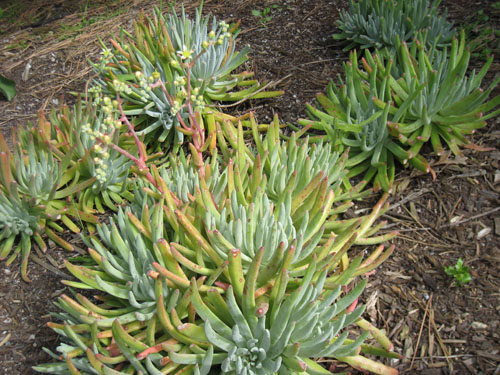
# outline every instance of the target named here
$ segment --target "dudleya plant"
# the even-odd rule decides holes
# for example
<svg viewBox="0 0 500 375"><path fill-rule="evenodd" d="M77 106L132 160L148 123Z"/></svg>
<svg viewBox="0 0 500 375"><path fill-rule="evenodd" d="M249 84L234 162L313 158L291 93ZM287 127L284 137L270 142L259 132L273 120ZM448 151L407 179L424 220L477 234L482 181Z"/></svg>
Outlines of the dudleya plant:
<svg viewBox="0 0 500 375"><path fill-rule="evenodd" d="M209 343L208 349L191 347L191 353L178 353L173 350L168 353L172 361L183 364L200 365L206 369L202 374L210 373L207 363L220 364L220 374L244 374L250 375L273 374L332 374L311 359L313 357L331 357L339 359L346 357L354 357L369 334L365 332L353 341L347 339L348 333L344 329L358 319L364 310L362 306L353 309L353 304L363 289L366 282L362 282L340 299L341 286L327 292L323 289L327 274L327 270L319 271L313 261L304 277L293 292L285 294L290 277L286 269L282 270L271 295L255 297L259 294L256 285L261 264L263 249L253 260L246 276L242 279L243 289L231 286L227 287L225 301L220 297L218 309L211 307L209 300L205 302L198 290L196 283L192 281L193 307L204 322L203 329L199 331L197 337L200 341ZM375 370L379 373L391 374L398 372L369 360L364 362L366 370ZM241 264L232 267L240 268Z"/></svg>
<svg viewBox="0 0 500 375"><path fill-rule="evenodd" d="M123 125L121 121L117 101L112 101L108 96L94 101L90 100L85 102L80 97L72 109L64 104L58 109L52 111L48 121L41 121L33 133L35 137L39 147L50 148L56 157L60 159L70 156L71 164L76 167L75 178L81 181L93 179L94 183L79 192L79 206L83 211L91 213L97 211L104 212L104 207L116 211L119 204L123 204L125 199L131 200L132 196L127 189L127 179L132 162L125 156L107 145L112 142L125 147L129 142L128 138L121 134L120 129Z"/></svg>
<svg viewBox="0 0 500 375"><path fill-rule="evenodd" d="M225 260L232 249L241 249L245 269L260 247L265 247L264 262L272 269L280 264L289 250L294 272L304 272L305 266L314 254L321 258L337 253L340 249L347 250L353 243L368 244L384 242L392 238L396 233L390 233L380 237L373 237L382 224L372 227L375 221L384 211L385 196L375 207L372 213L362 218L342 220L341 214L353 204L346 200L352 192L346 192L341 189L342 178L345 174L344 165L345 157L341 158L327 146L315 145L309 146L306 142L298 143L294 134L284 145L279 141L279 123L277 119L269 126L267 135L263 140L258 133L255 122L251 116L252 127L257 138L255 151L248 148L243 144L243 131L241 125L237 128L228 121L221 125L225 130L219 127L217 140L221 143L229 140L235 151L222 157L227 166L217 186L217 193L213 196L203 183L203 178L199 178L200 185L193 191L190 200L198 203L200 207L191 211L169 209L171 217L176 216L172 225L182 225L187 232L193 247L200 243L217 265ZM188 169L200 169L194 161ZM380 259L384 259L392 250L388 249ZM192 261L196 261L193 254L185 255ZM335 239L329 232L335 231ZM194 173L184 171L184 175ZM340 204L336 205L337 198Z"/></svg>
<svg viewBox="0 0 500 375"><path fill-rule="evenodd" d="M66 268L80 281L76 282L67 280L62 282L72 287L85 289L90 288L105 292L110 297L103 306L110 306L109 311L101 307L96 313L101 317L97 318L87 317L89 323L96 321L99 327L105 327L109 328L114 320L118 318L121 322L144 321L153 317L155 309L154 281L146 275L152 268L152 262L164 263L162 256L163 246L156 244L159 239L163 237L163 217L161 204L150 208L147 206L143 207L143 211L139 218L128 209L119 208L117 215L111 219L109 225L97 225L98 237L94 234L84 237L85 242L89 247L89 255L95 266L90 268L66 261ZM110 305L111 298L115 301ZM155 247L153 251L153 242Z"/></svg>
<svg viewBox="0 0 500 375"><path fill-rule="evenodd" d="M437 156L445 153L444 144L456 155L462 155L460 147L468 144L467 135L486 125L485 121L499 114L500 96L488 99L500 80L499 76L485 89L481 89L481 83L491 64L491 59L477 72L467 73L470 53L465 46L465 40L463 32L459 40L454 38L450 49L427 48L418 37L410 47L404 42L398 42L394 59L388 58L386 53L365 51L365 56L359 65L355 52L351 54L350 62L344 66L345 84L341 78L340 87L331 82L325 95L320 93L316 99L323 110L307 105L311 120L300 120L299 124L325 131L337 149L350 148L350 156L345 165L351 168L348 177L353 177L365 171L363 179L368 182L375 174L374 185L387 191L391 189L395 171L395 159L404 165L410 165L424 172L433 172L428 161L420 153L423 145L429 141Z"/></svg>
<svg viewBox="0 0 500 375"><path fill-rule="evenodd" d="M10 265L15 260L19 253L21 253L21 273L24 280L29 281L27 274L27 265L28 259L31 249L31 240L34 235L38 243L44 243L39 234L43 231L43 224L45 217L43 209L30 205L30 202L20 197L14 184L6 196L4 192L0 193L0 260L6 260L6 265ZM18 243L13 254L9 256L17 239Z"/></svg>
<svg viewBox="0 0 500 375"><path fill-rule="evenodd" d="M409 147L408 152L414 155L418 153L423 145L429 140L435 153L440 156L444 151L443 141L455 155L462 155L460 147L470 143L465 136L485 126L487 120L499 114L500 96L489 99L490 95L500 81L500 77L495 78L491 84L483 90L481 86L482 80L490 68L493 58L489 59L479 72L468 72L470 52L467 48L463 31L459 39L454 38L450 49L439 50L428 48L417 38L410 48L404 43L398 44L396 63L397 69L392 69L390 84L394 105L390 111L392 118L388 124L391 134L398 139L405 147ZM380 66L382 74L390 70L383 57L378 55L368 61L367 67ZM377 105L381 107L388 105L378 101Z"/></svg>
<svg viewBox="0 0 500 375"><path fill-rule="evenodd" d="M66 265L81 282L67 282L72 287L102 290L100 306L78 293L76 300L62 295L57 305L64 311L54 315L66 323L49 323L51 327L66 339L58 348L62 356L48 351L55 358L66 361L35 366L36 370L45 373L64 374L70 371L86 374L159 374L166 371L173 374L213 374L221 365L222 373L293 374L299 371L309 374L330 374L311 359L317 356L329 356L379 374L396 374L395 370L362 356L359 352L392 357L396 355L384 349L361 344L373 330L367 330L354 341L347 338L347 327L358 322L364 307L356 307L358 298L366 283L362 282L341 298L341 285L349 284L359 267L359 259L338 275L333 285L326 276L339 265L334 262L318 262L315 255L303 276L287 270L286 261L275 271L273 289L261 287L260 275L269 273L269 267L263 264L264 247L258 251L248 267L243 267L241 252L234 248L222 268L214 270L204 267L189 261L183 256L191 250L168 243L160 238L153 246L149 240L163 234L152 228L162 228L161 211L156 204L152 221L147 214L139 221L129 211L127 219L120 210L117 219L127 227L99 227L99 234L109 251L94 237L91 242L97 250L88 250L97 267ZM135 247L120 236L135 238ZM186 279L190 275L203 274L199 279ZM151 263L155 259L164 265ZM121 369L112 371L114 365Z"/></svg>
<svg viewBox="0 0 500 375"><path fill-rule="evenodd" d="M165 300L162 284L157 277L155 290L158 296L157 315L140 325L125 324L116 319L109 330L98 331L96 325L81 324L86 309L73 310L73 315L57 314L67 321L65 325L51 324L52 328L65 337L67 342L57 347L62 357L49 351L54 358L66 361L36 366L35 370L45 373L62 374L72 371L84 374L147 374L158 375L163 373L204 375L217 373L230 374L332 374L314 361L312 357L323 356L345 361L377 374L397 374L396 370L367 358L359 353L367 353L381 356L398 357L394 353L369 345L360 346L369 335L367 330L353 340L348 338L346 328L358 320L364 310L364 306L357 306L357 299L367 281L362 282L341 297L341 285L331 291L323 288L327 270L318 273L317 264L313 263L305 276L291 294L286 293L288 283L292 282L286 269L280 271L279 283L271 294L263 294L256 288L262 250L254 260L246 276L240 275L243 289L230 286L222 294L222 289L210 288L204 294L199 288L205 286L193 279L189 289L191 310L186 309L186 298ZM238 273L242 266L236 261L229 265L230 274ZM66 310L71 310L66 301L60 300L60 304Z"/></svg>
<svg viewBox="0 0 500 375"><path fill-rule="evenodd" d="M194 20L188 19L183 8L179 17L174 10L166 18L158 8L152 18L142 16L135 25L135 36L124 32L120 41L112 40L112 51L104 47L103 59L94 67L101 77L97 80L98 86L94 90L102 90L113 96L118 93L124 100L124 114L137 117L134 121L139 135L146 134L146 141L173 142L176 147L183 141L183 132L175 130L181 128L181 122L189 117L189 112L205 112L208 105L215 101L239 101L280 95L282 92L262 92L267 87L249 78L254 74L248 72L232 73L247 60L248 46L236 53L235 40L238 34L237 25L231 27L224 22L217 22L214 17L210 24L210 16L203 17L199 8Z"/></svg>
<svg viewBox="0 0 500 375"><path fill-rule="evenodd" d="M350 187L349 179L363 173L363 178L360 184L362 188L373 179L374 186L388 192L391 189L395 173L395 159L404 165L410 163L423 170L428 172L428 165L421 156L411 154L402 148L398 140L391 137L388 125L388 121L399 116L406 109L413 97L409 97L405 105L397 112L391 111L392 94L390 90L391 70L392 61L387 62L382 73L379 71L383 68L376 64L368 66L365 72L359 66L357 54L354 50L350 55L349 62L344 64L344 77L339 77L339 85L332 81L328 86L326 94L318 94L316 98L319 109L312 105L306 105L311 120L303 119L298 123L325 132L327 137L337 150L342 151L349 148L349 156L345 166L350 170L343 182ZM376 105L376 101L388 103L383 109Z"/></svg>
<svg viewBox="0 0 500 375"><path fill-rule="evenodd" d="M335 39L348 41L349 43L344 50L349 50L355 47L381 49L386 47L392 51L396 48L397 40L410 42L419 33L425 34L425 42L429 45L444 45L449 44L455 32L451 23L446 20L446 11L442 16L437 13L440 0L350 0L349 10L343 10L337 24L341 32L334 35Z"/></svg>
<svg viewBox="0 0 500 375"><path fill-rule="evenodd" d="M99 226L100 241L95 235L92 244L97 250L89 250L93 260L88 264L70 268L80 281L69 285L76 287L102 290L104 304L97 306L79 297L78 303L65 297L60 307L72 316L60 315L68 324L50 324L69 341L58 348L66 361L35 367L40 372L62 374L74 368L82 372L143 374L178 373L208 374L218 372L220 363L226 373L235 373L245 368L249 374L262 372L292 374L298 371L329 373L310 359L319 342L319 352L379 373L392 374L393 370L359 355L360 346L367 333L363 333L358 340L350 341L340 331L353 322L366 331L359 322L362 308L355 309L356 299L363 288L364 282L334 304L342 287L351 283L356 277L372 270L393 248L383 253L381 246L364 260L361 255L348 260L347 252L356 237L372 225L380 210L376 209L361 231L355 229L363 220L348 226L349 235L332 236L319 246L324 228L322 224L330 213L334 193L320 194L311 208L304 207L304 216L316 212L303 237L308 252L294 262L295 247L292 240L287 247L270 236L268 242L277 246L272 249L261 246L245 265L243 260L245 247L228 246L225 251L215 250L216 240L228 245L220 237L212 238L206 222L207 212L217 221L224 217L224 210L228 211L226 225L230 216L257 208L259 199L265 200L265 190L258 187L267 179L258 160L266 160L266 156L257 155L252 170L246 163L240 171L237 158L234 164L228 162L213 183L206 183L217 174L212 170L220 165L213 160L200 164L198 153L193 148L191 156L178 162L172 157L173 171L160 171L153 167L149 172L144 171L152 186L143 185L142 202L134 207L143 207L141 220L130 211L127 215L126 231L131 234L129 245L119 243L119 236L125 241L123 227L120 236ZM275 215L272 219L286 222L290 231L295 224L290 216L293 189L287 192L280 209L269 206L265 213ZM195 170L199 177L182 200L175 194L178 184L170 184L161 175L192 176ZM276 342L267 360L252 353L256 343L266 347L266 335ZM137 300L134 279L142 280L143 276L152 279L141 284L147 288L146 299ZM151 257L141 258L142 271L135 277L139 252L151 252ZM240 235L236 227L229 224L224 233L233 240ZM364 346L360 349L380 355L394 356L385 350ZM311 319L299 324L293 322L307 311L312 313ZM313 192L307 190L301 195L306 203ZM156 305L153 312L150 298L154 293ZM308 335L300 333L311 328L316 328ZM138 249L129 249L135 239ZM122 310L128 302L133 310ZM242 130L240 125L237 138L242 139ZM254 226L263 225L258 216ZM218 194L211 195L211 188L217 188ZM113 364L120 369L112 371ZM308 221L303 218L297 225ZM179 170L192 168L192 172ZM270 255L272 260L263 262ZM251 331L243 331L246 325Z"/></svg>
<svg viewBox="0 0 500 375"><path fill-rule="evenodd" d="M47 247L41 235L45 234L58 245L68 250L72 250L73 246L62 238L56 233L65 230L56 222L62 222L67 228L76 233L81 231L73 220L84 221L94 223L98 220L93 216L83 212L77 208L72 199L76 193L92 184L94 180L79 182L75 179L75 168L70 167L70 158L66 157L59 162L49 149L37 148L34 144L31 132L21 129L18 133L18 139L32 139L25 149L20 142L15 141L15 148L13 154L0 134L0 210L3 214L0 218L0 239L1 249L0 256L2 260L8 257L12 250L16 240L20 240L11 257L6 261L9 265L21 252L21 276L26 281L30 281L27 275L27 263L31 248L31 242L33 238L42 251L46 251Z"/></svg>

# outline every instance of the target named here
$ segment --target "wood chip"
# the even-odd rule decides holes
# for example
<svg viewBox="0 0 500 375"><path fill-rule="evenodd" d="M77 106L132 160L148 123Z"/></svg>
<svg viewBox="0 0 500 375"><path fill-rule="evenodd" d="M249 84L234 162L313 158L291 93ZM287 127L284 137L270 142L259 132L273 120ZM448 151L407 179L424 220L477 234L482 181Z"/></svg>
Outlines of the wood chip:
<svg viewBox="0 0 500 375"><path fill-rule="evenodd" d="M491 228L490 227L486 227L482 229L477 233L477 239L481 239L485 237L491 232Z"/></svg>
<svg viewBox="0 0 500 375"><path fill-rule="evenodd" d="M500 171L496 171L494 177L494 184L496 184L500 183Z"/></svg>
<svg viewBox="0 0 500 375"><path fill-rule="evenodd" d="M378 292L376 289L370 296L367 300L365 304L366 308L366 310L370 318L370 321L374 323L377 321L377 316L378 314L376 306L378 301Z"/></svg>
<svg viewBox="0 0 500 375"><path fill-rule="evenodd" d="M6 344L9 340L11 336L11 333L8 333L6 337L0 342L0 347L1 347Z"/></svg>
<svg viewBox="0 0 500 375"><path fill-rule="evenodd" d="M480 322L472 322L471 325L472 328L478 330L484 330L488 328L488 325L484 323Z"/></svg>

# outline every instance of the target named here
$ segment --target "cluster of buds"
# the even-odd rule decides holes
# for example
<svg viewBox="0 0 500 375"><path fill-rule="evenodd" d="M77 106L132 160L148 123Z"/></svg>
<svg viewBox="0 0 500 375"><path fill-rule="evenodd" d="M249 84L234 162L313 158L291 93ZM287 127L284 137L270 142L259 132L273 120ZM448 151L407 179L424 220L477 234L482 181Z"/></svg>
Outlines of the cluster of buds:
<svg viewBox="0 0 500 375"><path fill-rule="evenodd" d="M145 76L142 71L136 71L135 73L135 77L137 78L139 85L141 88L140 93L142 96L146 96L148 92L152 91L150 84L154 82L155 80L156 79L152 75L148 77ZM159 72L158 75L159 77Z"/></svg>
<svg viewBox="0 0 500 375"><path fill-rule="evenodd" d="M192 94L190 98L192 104L195 109L195 111L200 112L202 111L205 105L205 101L203 95L200 94L200 87L196 87L192 89Z"/></svg>
<svg viewBox="0 0 500 375"><path fill-rule="evenodd" d="M182 106L181 102L180 101L176 99L177 100L174 100L171 107L170 112L172 116L176 116L178 112L179 112Z"/></svg>
<svg viewBox="0 0 500 375"><path fill-rule="evenodd" d="M229 31L229 25L223 21L218 24L221 30L218 37L215 30L211 30L208 34L209 40L202 41L201 48L205 49L214 44L218 45L222 45L225 39L230 37L233 35ZM190 49L184 45L182 50L178 50L177 54L181 59L183 61L189 61L193 58L194 50ZM178 62L175 59L170 62L174 68L175 67L178 66Z"/></svg>
<svg viewBox="0 0 500 375"><path fill-rule="evenodd" d="M102 88L103 87L95 85L97 86L90 87L88 90L88 93L92 95L94 100L93 99L92 104L93 106L97 106L101 103L102 97Z"/></svg>
<svg viewBox="0 0 500 375"><path fill-rule="evenodd" d="M219 24L219 28L220 27L222 32L221 33L217 41L217 44L220 45L222 44L225 38L229 38L233 35L227 30L229 30L229 26L225 21L221 21Z"/></svg>
<svg viewBox="0 0 500 375"><path fill-rule="evenodd" d="M187 81L185 76L177 76L174 80L174 85L177 87L184 87L186 85Z"/></svg>
<svg viewBox="0 0 500 375"><path fill-rule="evenodd" d="M112 101L110 97L106 96L103 99L103 104L102 108L105 114L110 115L113 113L113 110L117 109L118 105L118 102L115 100Z"/></svg>
<svg viewBox="0 0 500 375"><path fill-rule="evenodd" d="M96 178L99 183L104 184L107 180L107 165L106 161L110 156L107 150L107 146L111 141L110 135L104 135L100 138L103 140L104 144L103 146L96 144L93 149L96 155L93 159L96 165L94 174Z"/></svg>
<svg viewBox="0 0 500 375"><path fill-rule="evenodd" d="M87 134L90 140L93 141L99 140L99 143L95 142L92 149L94 155L93 160L95 164L94 175L99 183L104 184L107 179L107 159L109 159L110 155L108 151L108 146L112 141L112 135L116 129L122 128L122 123L117 117L117 112L118 104L117 100L112 100L106 96L102 100L103 104L102 109L106 116L102 121L97 120L93 127L91 123L88 123L82 126L82 132Z"/></svg>
<svg viewBox="0 0 500 375"><path fill-rule="evenodd" d="M111 115L108 115L103 121L102 128L105 133L112 134L114 133L115 129L120 129L123 125L123 123Z"/></svg>
<svg viewBox="0 0 500 375"><path fill-rule="evenodd" d="M187 80L185 76L177 76L174 80L174 84L176 92L176 96L177 100L183 101L187 96L187 89L186 91Z"/></svg>
<svg viewBox="0 0 500 375"><path fill-rule="evenodd" d="M216 32L213 30L209 32L208 36L211 42L207 41L203 41L202 44L202 48L204 49L208 48L211 44L222 45L224 41L224 39L229 38L233 35L228 31L229 29L229 25L223 21L219 23L219 27L221 28L221 32L217 38L216 37Z"/></svg>
<svg viewBox="0 0 500 375"><path fill-rule="evenodd" d="M177 93L176 98L173 102L170 112L174 117L182 107L183 103L188 96L186 89L187 80L185 76L177 76L174 80L174 85L176 89ZM200 87L196 87L192 89L189 99L196 112L201 112L205 105L205 100L202 94L200 94Z"/></svg>
<svg viewBox="0 0 500 375"><path fill-rule="evenodd" d="M131 88L125 83L118 80L119 79L114 79L113 81L113 85L116 92L118 93L122 92L128 95L130 95L132 92Z"/></svg>

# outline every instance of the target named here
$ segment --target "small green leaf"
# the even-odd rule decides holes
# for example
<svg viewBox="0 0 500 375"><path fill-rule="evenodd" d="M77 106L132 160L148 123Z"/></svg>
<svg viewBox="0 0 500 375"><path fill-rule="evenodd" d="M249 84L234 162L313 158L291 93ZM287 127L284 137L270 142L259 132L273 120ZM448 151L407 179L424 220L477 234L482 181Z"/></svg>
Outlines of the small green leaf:
<svg viewBox="0 0 500 375"><path fill-rule="evenodd" d="M462 258L459 258L454 266L445 267L444 270L446 274L455 278L456 283L459 287L464 284L468 283L472 280L470 275L469 272L469 267L464 265Z"/></svg>
<svg viewBox="0 0 500 375"><path fill-rule="evenodd" d="M15 82L7 78L0 74L0 93L9 101L14 97L15 93Z"/></svg>
<svg viewBox="0 0 500 375"><path fill-rule="evenodd" d="M262 16L262 12L259 10L253 9L252 11L251 9L251 14L256 17L260 17Z"/></svg>

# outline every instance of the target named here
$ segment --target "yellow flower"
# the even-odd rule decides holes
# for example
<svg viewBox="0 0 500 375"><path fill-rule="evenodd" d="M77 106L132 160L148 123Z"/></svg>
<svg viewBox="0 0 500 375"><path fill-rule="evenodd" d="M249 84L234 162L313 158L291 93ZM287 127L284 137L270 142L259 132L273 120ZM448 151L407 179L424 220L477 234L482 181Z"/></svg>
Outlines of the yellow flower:
<svg viewBox="0 0 500 375"><path fill-rule="evenodd" d="M183 50L181 50L177 51L178 56L183 60L187 60L192 58L192 54L195 52L192 50L187 49L187 47L183 46Z"/></svg>

